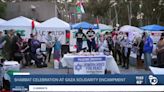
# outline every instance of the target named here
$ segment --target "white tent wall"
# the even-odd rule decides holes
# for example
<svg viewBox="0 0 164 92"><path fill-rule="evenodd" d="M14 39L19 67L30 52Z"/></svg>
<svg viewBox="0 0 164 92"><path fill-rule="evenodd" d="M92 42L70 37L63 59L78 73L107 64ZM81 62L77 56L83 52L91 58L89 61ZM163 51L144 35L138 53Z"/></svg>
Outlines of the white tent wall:
<svg viewBox="0 0 164 92"><path fill-rule="evenodd" d="M32 31L32 20L28 18L21 16L14 18L7 21L1 24L0 25L0 29L1 31L5 30L9 30L14 29L16 31L18 31L22 33L24 35L21 37L25 38L29 38ZM35 26L41 24L38 22L34 21Z"/></svg>
<svg viewBox="0 0 164 92"><path fill-rule="evenodd" d="M70 30L70 25L66 22L56 17L52 17L54 18L51 18L47 20L46 21L41 23L40 25L36 26L36 29L40 32L38 33L42 36L43 33L45 37L46 34L47 36L47 34L50 30L55 38L56 36L62 44L66 44L66 30Z"/></svg>
<svg viewBox="0 0 164 92"><path fill-rule="evenodd" d="M51 31L53 36L53 40L55 36L56 38L57 36L58 40L62 43L60 44L65 44L66 42L66 30L62 29L59 29L55 30L44 30L46 31L40 30L36 30L38 31L38 35L41 37L43 37L47 36L48 32ZM37 38L40 39L42 38Z"/></svg>
<svg viewBox="0 0 164 92"><path fill-rule="evenodd" d="M66 22L56 17L52 17L54 18L51 18L47 20L46 21L41 23L41 25L38 25L36 28L39 30L54 30L61 29L70 30L70 26L69 23Z"/></svg>
<svg viewBox="0 0 164 92"><path fill-rule="evenodd" d="M0 27L0 29L1 31L14 29L16 31L17 31L21 32L24 36L21 37L26 38L30 38L31 30L31 28L27 27L9 27L5 26L7 27Z"/></svg>

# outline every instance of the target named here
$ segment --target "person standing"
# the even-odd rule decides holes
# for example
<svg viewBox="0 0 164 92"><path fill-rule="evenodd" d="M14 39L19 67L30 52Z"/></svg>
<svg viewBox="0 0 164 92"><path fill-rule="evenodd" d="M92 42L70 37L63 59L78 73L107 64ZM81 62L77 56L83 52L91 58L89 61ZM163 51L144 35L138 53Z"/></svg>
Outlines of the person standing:
<svg viewBox="0 0 164 92"><path fill-rule="evenodd" d="M103 52L104 48L103 46L104 40L104 34L100 34L100 36L97 43L98 43L98 52Z"/></svg>
<svg viewBox="0 0 164 92"><path fill-rule="evenodd" d="M81 27L75 35L76 39L77 38L76 42L77 48L77 52L80 52L82 50L83 42L84 37L85 39L85 34L83 33L83 29Z"/></svg>
<svg viewBox="0 0 164 92"><path fill-rule="evenodd" d="M47 52L48 62L50 62L52 50L54 44L52 36L52 32L50 31L49 31L47 36L46 39L46 48Z"/></svg>
<svg viewBox="0 0 164 92"><path fill-rule="evenodd" d="M144 64L145 70L149 70L149 66L151 66L152 58L151 53L152 55L153 47L153 41L149 34L147 33L146 32L144 39L145 37L144 46L144 50L143 48L144 52L143 50L144 54Z"/></svg>
<svg viewBox="0 0 164 92"><path fill-rule="evenodd" d="M61 55L61 43L56 36L55 38L54 51L54 68L57 69L59 68L59 66Z"/></svg>
<svg viewBox="0 0 164 92"><path fill-rule="evenodd" d="M112 40L113 38L113 56L116 61L117 61L117 49L119 48L116 48L117 35L117 33L115 31L113 34Z"/></svg>
<svg viewBox="0 0 164 92"><path fill-rule="evenodd" d="M122 65L122 55L121 52L122 52L122 49L121 49L122 47L121 47L121 42L123 40L123 33L121 32L117 35L117 37L116 36L115 49L116 49L116 56L118 56L118 59L117 62L118 62L118 65ZM117 58L116 59L117 59Z"/></svg>
<svg viewBox="0 0 164 92"><path fill-rule="evenodd" d="M55 38L54 51L54 60L58 60L56 61L60 62L61 54L61 43L56 36Z"/></svg>
<svg viewBox="0 0 164 92"><path fill-rule="evenodd" d="M124 61L125 69L129 69L129 59L132 46L132 43L128 37L129 37L129 33L125 33L124 42L125 42L124 47L124 54L125 60Z"/></svg>
<svg viewBox="0 0 164 92"><path fill-rule="evenodd" d="M157 54L157 58L158 62L157 61L158 67L164 67L164 32L163 34L162 32L161 37L157 44L157 49L156 50Z"/></svg>
<svg viewBox="0 0 164 92"><path fill-rule="evenodd" d="M89 28L89 29L86 34L87 39L87 43L89 50L88 51L90 52L94 50L95 52L96 48L95 35L96 35L94 31L93 32L92 28Z"/></svg>
<svg viewBox="0 0 164 92"><path fill-rule="evenodd" d="M2 41L4 44L2 51L3 58L6 60L14 60L14 51L15 45L17 41L16 42L17 38L15 35L15 30L8 30L7 34L2 40Z"/></svg>
<svg viewBox="0 0 164 92"><path fill-rule="evenodd" d="M110 32L106 32L106 36L108 36L106 38L108 45L109 52L113 52L111 53L115 52L113 51L114 47L114 43L112 38L112 34Z"/></svg>
<svg viewBox="0 0 164 92"><path fill-rule="evenodd" d="M15 42L14 43L14 61L18 61L20 64L20 60L21 62L23 58L23 54L22 56L21 52L23 45L23 40L20 34L18 32L16 36L17 37Z"/></svg>
<svg viewBox="0 0 164 92"><path fill-rule="evenodd" d="M0 63L1 65L3 62L3 61L2 58L3 60L2 55L2 51L4 44L2 41L4 36L3 37L3 33L4 32L0 31L0 60L1 58Z"/></svg>
<svg viewBox="0 0 164 92"><path fill-rule="evenodd" d="M143 49L144 43L143 38L139 37L137 38L136 39L136 40L133 45L136 49L136 53L137 55L136 54L137 58L136 61L137 59L137 67L138 69L142 68L143 64L142 59Z"/></svg>

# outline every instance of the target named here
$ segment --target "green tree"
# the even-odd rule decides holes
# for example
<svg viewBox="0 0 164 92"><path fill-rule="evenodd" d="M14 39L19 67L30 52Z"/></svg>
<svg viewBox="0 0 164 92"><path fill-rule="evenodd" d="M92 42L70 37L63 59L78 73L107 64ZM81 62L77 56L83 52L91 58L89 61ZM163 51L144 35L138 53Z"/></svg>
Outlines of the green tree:
<svg viewBox="0 0 164 92"><path fill-rule="evenodd" d="M6 5L6 4L2 2L0 2L0 17L2 18L6 17L5 16L6 11L5 13Z"/></svg>

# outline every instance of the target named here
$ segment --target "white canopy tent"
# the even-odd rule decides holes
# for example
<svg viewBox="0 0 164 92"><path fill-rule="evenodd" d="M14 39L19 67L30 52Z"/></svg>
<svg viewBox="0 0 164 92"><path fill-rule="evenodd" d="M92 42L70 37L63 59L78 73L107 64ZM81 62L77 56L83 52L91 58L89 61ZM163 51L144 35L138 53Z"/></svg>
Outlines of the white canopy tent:
<svg viewBox="0 0 164 92"><path fill-rule="evenodd" d="M51 31L54 36L58 37L62 44L65 44L66 35L65 37L66 33L66 30L70 30L70 26L69 23L66 22L56 17L54 17L52 18L47 20L36 27L37 30L39 30L39 34L42 36L47 34L45 33L49 33L46 31Z"/></svg>
<svg viewBox="0 0 164 92"><path fill-rule="evenodd" d="M139 28L133 26L127 25L123 26L122 26L119 31L120 32L128 32L129 34L129 39L132 40L136 37L141 37L143 32L144 31Z"/></svg>
<svg viewBox="0 0 164 92"><path fill-rule="evenodd" d="M70 25L66 22L56 17L52 17L54 18L49 19L42 23L40 24L42 25L38 25L36 28L39 30L49 30L53 31L60 30L70 30Z"/></svg>
<svg viewBox="0 0 164 92"><path fill-rule="evenodd" d="M22 37L27 38L29 38L30 34L32 30L32 20L28 18L21 16L16 18L15 18L7 21L1 24L0 25L0 30L8 30L13 29L17 31L24 31L24 36ZM34 23L36 26L40 24L39 22L34 21Z"/></svg>
<svg viewBox="0 0 164 92"><path fill-rule="evenodd" d="M0 24L4 23L5 22L7 21L5 20L0 18Z"/></svg>
<svg viewBox="0 0 164 92"><path fill-rule="evenodd" d="M144 31L139 28L133 26L127 25L124 26L122 26L119 31L124 32L135 32L142 33Z"/></svg>

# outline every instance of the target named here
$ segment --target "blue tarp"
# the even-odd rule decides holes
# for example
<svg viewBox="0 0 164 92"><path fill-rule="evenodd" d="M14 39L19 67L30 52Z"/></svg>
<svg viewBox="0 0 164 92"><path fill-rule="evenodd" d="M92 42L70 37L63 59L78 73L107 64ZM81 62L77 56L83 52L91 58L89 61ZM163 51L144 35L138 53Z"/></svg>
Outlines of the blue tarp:
<svg viewBox="0 0 164 92"><path fill-rule="evenodd" d="M151 31L159 31L164 30L164 26L162 26L154 24L155 25L149 25L141 27L141 29Z"/></svg>
<svg viewBox="0 0 164 92"><path fill-rule="evenodd" d="M77 29L81 28L86 29L93 28L94 29L98 29L98 27L91 24L87 22L81 22L76 24L75 24L70 27L73 29Z"/></svg>

